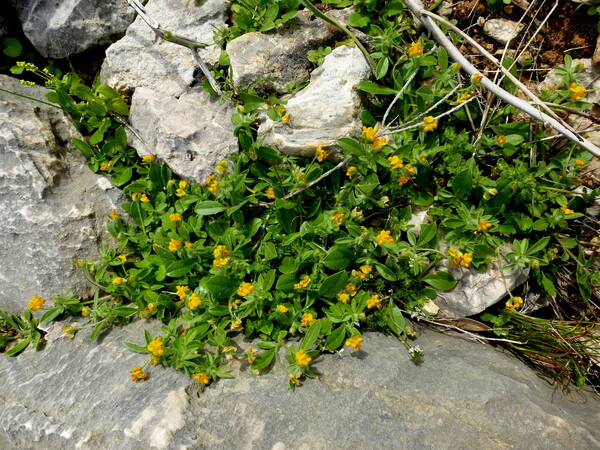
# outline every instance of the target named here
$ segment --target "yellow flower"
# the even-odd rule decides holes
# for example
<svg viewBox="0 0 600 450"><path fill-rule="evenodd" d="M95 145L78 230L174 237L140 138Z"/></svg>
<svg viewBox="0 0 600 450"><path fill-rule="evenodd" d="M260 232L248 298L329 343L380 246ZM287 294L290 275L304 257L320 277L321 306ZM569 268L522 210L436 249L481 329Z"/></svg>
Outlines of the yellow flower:
<svg viewBox="0 0 600 450"><path fill-rule="evenodd" d="M464 103L471 98L471 95L468 93L463 93L459 99L457 100L457 104L461 104Z"/></svg>
<svg viewBox="0 0 600 450"><path fill-rule="evenodd" d="M360 350L363 339L360 335L353 336L355 337L350 338L345 341L345 345L353 348L356 350Z"/></svg>
<svg viewBox="0 0 600 450"><path fill-rule="evenodd" d="M99 168L100 171L107 171L108 167L108 164L105 162L103 162Z"/></svg>
<svg viewBox="0 0 600 450"><path fill-rule="evenodd" d="M344 290L352 296L354 296L357 294L358 290L356 286L354 284L350 283L349 284L348 283L344 289Z"/></svg>
<svg viewBox="0 0 600 450"><path fill-rule="evenodd" d="M378 129L371 127L366 127L362 126L362 131L365 136L366 140L371 141L371 142L375 141L376 137L375 137L378 131Z"/></svg>
<svg viewBox="0 0 600 450"><path fill-rule="evenodd" d="M427 159L428 155L426 154L421 154L420 156L421 162L425 164L426 162L427 164Z"/></svg>
<svg viewBox="0 0 600 450"><path fill-rule="evenodd" d="M182 244L182 242L174 239L171 239L168 247L169 251L173 252L177 252Z"/></svg>
<svg viewBox="0 0 600 450"><path fill-rule="evenodd" d="M150 362L151 364L156 365L160 364L160 358L155 357L151 357L153 358L150 358Z"/></svg>
<svg viewBox="0 0 600 450"><path fill-rule="evenodd" d="M575 165L580 168L584 167L586 164L586 162L581 159L575 159L574 162Z"/></svg>
<svg viewBox="0 0 600 450"><path fill-rule="evenodd" d="M323 149L320 145L318 148L317 146L316 152L317 160L320 162L324 161L330 154L324 150Z"/></svg>
<svg viewBox="0 0 600 450"><path fill-rule="evenodd" d="M91 311L89 307L83 307L81 311L81 315L84 317L86 317L90 314L90 310Z"/></svg>
<svg viewBox="0 0 600 450"><path fill-rule="evenodd" d="M200 297L195 293L192 293L189 298L188 301L187 305L190 310L194 310L198 308L198 307L202 305L202 301Z"/></svg>
<svg viewBox="0 0 600 450"><path fill-rule="evenodd" d="M301 322L301 326L303 327L312 326L316 321L316 320L311 313L304 313Z"/></svg>
<svg viewBox="0 0 600 450"><path fill-rule="evenodd" d="M117 259L118 259L122 262L126 262L127 260L127 256L123 254L119 255L118 254Z"/></svg>
<svg viewBox="0 0 600 450"><path fill-rule="evenodd" d="M437 128L438 122L433 116L428 116L424 118L423 123L423 128L425 132L433 131Z"/></svg>
<svg viewBox="0 0 600 450"><path fill-rule="evenodd" d="M397 179L397 182L399 186L402 186L409 182L413 178L409 175L403 175Z"/></svg>
<svg viewBox="0 0 600 450"><path fill-rule="evenodd" d="M412 165L410 164L409 163L406 167L407 172L411 174L415 174L416 172L416 171Z"/></svg>
<svg viewBox="0 0 600 450"><path fill-rule="evenodd" d="M296 353L295 357L295 361L298 366L305 366L309 365L312 360L312 358L302 349L301 349Z"/></svg>
<svg viewBox="0 0 600 450"><path fill-rule="evenodd" d="M466 253L462 255L462 259L461 260L460 265L464 267L469 267L469 266L472 261L473 257L473 253Z"/></svg>
<svg viewBox="0 0 600 450"><path fill-rule="evenodd" d="M175 213L170 215L170 222L179 222L183 220L182 215L178 213Z"/></svg>
<svg viewBox="0 0 600 450"><path fill-rule="evenodd" d="M150 201L150 200L146 194L142 194L140 197L140 202L147 203L151 202Z"/></svg>
<svg viewBox="0 0 600 450"><path fill-rule="evenodd" d="M175 195L179 197L182 197L186 195L185 191L182 189L180 188L176 190L176 194Z"/></svg>
<svg viewBox="0 0 600 450"><path fill-rule="evenodd" d="M476 73L472 75L471 79L473 84L479 84L483 78L482 74Z"/></svg>
<svg viewBox="0 0 600 450"><path fill-rule="evenodd" d="M392 243L394 242L394 240L391 236L391 231L382 230L376 237L377 244L380 245Z"/></svg>
<svg viewBox="0 0 600 450"><path fill-rule="evenodd" d="M110 217L112 220L116 220L120 218L121 218L121 214L116 211L117 210L112 210L110 216Z"/></svg>
<svg viewBox="0 0 600 450"><path fill-rule="evenodd" d="M523 299L520 297L512 297L505 303L505 307L508 309L520 309L523 304Z"/></svg>
<svg viewBox="0 0 600 450"><path fill-rule="evenodd" d="M353 175L356 173L357 169L355 166L351 166L347 168L346 176L351 179L352 179Z"/></svg>
<svg viewBox="0 0 600 450"><path fill-rule="evenodd" d="M497 137L497 142L499 145L503 145L507 140L506 136L502 135Z"/></svg>
<svg viewBox="0 0 600 450"><path fill-rule="evenodd" d="M473 253L467 253L463 254L463 253L452 248L450 248L448 252L451 258L449 259L450 267L455 269L459 265L464 267L468 267L472 261L473 257Z"/></svg>
<svg viewBox="0 0 600 450"><path fill-rule="evenodd" d="M367 308L371 309L375 307L380 308L382 306L380 297L378 295L374 294L368 299L366 304Z"/></svg>
<svg viewBox="0 0 600 450"><path fill-rule="evenodd" d="M572 83L570 89L571 93L572 91L572 96L573 100L577 101L581 101L581 100L584 95L586 91L586 89L576 83Z"/></svg>
<svg viewBox="0 0 600 450"><path fill-rule="evenodd" d="M393 157L389 157L388 160L389 161L391 165L391 169L394 170L402 169L404 167L403 162L398 156L391 156Z"/></svg>
<svg viewBox="0 0 600 450"><path fill-rule="evenodd" d="M567 205L562 205L561 208L562 212L566 215L574 214L574 211L568 208Z"/></svg>
<svg viewBox="0 0 600 450"><path fill-rule="evenodd" d="M251 283L245 282L238 287L237 294L243 297L250 295L255 288Z"/></svg>
<svg viewBox="0 0 600 450"><path fill-rule="evenodd" d="M289 309L283 305L278 305L276 309L277 312L280 313L285 313L289 311Z"/></svg>
<svg viewBox="0 0 600 450"><path fill-rule="evenodd" d="M408 55L410 57L418 56L423 54L423 50L422 45L418 42L415 42L411 43L409 48Z"/></svg>
<svg viewBox="0 0 600 450"><path fill-rule="evenodd" d="M212 181L208 189L209 192L215 195L219 188L219 181L215 179L215 180Z"/></svg>
<svg viewBox="0 0 600 450"><path fill-rule="evenodd" d="M160 356L164 354L164 350L163 346L162 337L157 337L148 344L147 348L151 355L155 357Z"/></svg>
<svg viewBox="0 0 600 450"><path fill-rule="evenodd" d="M38 296L33 296L29 301L27 306L33 310L38 310L42 309L43 306L46 301L46 300Z"/></svg>
<svg viewBox="0 0 600 450"><path fill-rule="evenodd" d="M311 278L307 275L306 275L303 280L298 283L294 284L294 289L299 289L306 288L311 281Z"/></svg>
<svg viewBox="0 0 600 450"><path fill-rule="evenodd" d="M373 147L374 151L380 151L383 146L387 144L387 138L380 138L376 137L371 145Z"/></svg>
<svg viewBox="0 0 600 450"><path fill-rule="evenodd" d="M344 220L345 214L341 213L332 216L331 219L336 222L338 226L341 226L343 224Z"/></svg>
<svg viewBox="0 0 600 450"><path fill-rule="evenodd" d="M208 385L210 382L210 378L204 373L196 373L193 378L197 381L202 384Z"/></svg>
<svg viewBox="0 0 600 450"><path fill-rule="evenodd" d="M214 258L213 265L216 267L222 267L228 264L231 260L230 255L226 246L222 245L218 245L216 249L213 252Z"/></svg>
<svg viewBox="0 0 600 450"><path fill-rule="evenodd" d="M276 195L274 189L271 187L269 187L266 192L266 194L267 198L271 199L275 199L276 197Z"/></svg>
<svg viewBox="0 0 600 450"><path fill-rule="evenodd" d="M350 298L349 294L342 291L341 292L337 294L339 299L344 304L348 302Z"/></svg>
<svg viewBox="0 0 600 450"><path fill-rule="evenodd" d="M478 225L476 229L478 230L476 231L484 231L490 228L491 228L492 224L487 220L481 220Z"/></svg>
<svg viewBox="0 0 600 450"><path fill-rule="evenodd" d="M176 293L180 299L180 300L184 300L187 296L187 292L191 290L190 289L188 286L176 286Z"/></svg>
<svg viewBox="0 0 600 450"><path fill-rule="evenodd" d="M454 63L453 65L452 63L451 69L455 71L458 71L462 69L462 66L458 63Z"/></svg>
<svg viewBox="0 0 600 450"><path fill-rule="evenodd" d="M142 162L145 163L151 163L155 160L155 156L153 155L146 155L142 156Z"/></svg>
<svg viewBox="0 0 600 450"><path fill-rule="evenodd" d="M367 265L361 265L360 268L361 272L366 275L370 274L372 271L373 270L371 266Z"/></svg>
<svg viewBox="0 0 600 450"><path fill-rule="evenodd" d="M217 171L221 174L223 174L227 172L228 166L228 162L225 160L223 160L219 162L217 166Z"/></svg>
<svg viewBox="0 0 600 450"><path fill-rule="evenodd" d="M138 366L139 367L134 367L131 371L131 377L132 381L136 381L144 379L145 379L149 376L145 373L144 374L142 367Z"/></svg>
<svg viewBox="0 0 600 450"><path fill-rule="evenodd" d="M188 241L186 242L185 242L184 246L186 247L184 248L191 249L193 247L193 243Z"/></svg>
<svg viewBox="0 0 600 450"><path fill-rule="evenodd" d="M187 188L188 184L189 183L185 180L180 180L179 185L179 189L181 189L183 190Z"/></svg>
<svg viewBox="0 0 600 450"><path fill-rule="evenodd" d="M123 284L126 280L124 278L120 277L115 277L112 281L113 284L119 285Z"/></svg>

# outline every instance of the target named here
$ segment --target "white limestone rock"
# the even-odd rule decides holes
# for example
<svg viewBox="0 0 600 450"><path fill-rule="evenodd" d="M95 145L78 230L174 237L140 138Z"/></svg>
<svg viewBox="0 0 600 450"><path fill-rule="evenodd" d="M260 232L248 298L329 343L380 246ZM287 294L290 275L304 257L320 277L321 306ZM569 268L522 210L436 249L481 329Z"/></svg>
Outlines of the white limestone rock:
<svg viewBox="0 0 600 450"><path fill-rule="evenodd" d="M486 21L483 27L483 32L487 35L503 45L510 43L518 36L520 32L524 29L525 25L521 23L517 23L503 18L498 18L496 19L491 19Z"/></svg>

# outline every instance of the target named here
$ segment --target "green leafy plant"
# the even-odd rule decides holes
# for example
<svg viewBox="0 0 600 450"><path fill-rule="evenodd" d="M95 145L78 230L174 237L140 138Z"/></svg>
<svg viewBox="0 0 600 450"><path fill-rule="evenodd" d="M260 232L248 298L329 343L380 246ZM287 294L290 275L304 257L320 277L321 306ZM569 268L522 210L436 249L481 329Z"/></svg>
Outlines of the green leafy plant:
<svg viewBox="0 0 600 450"><path fill-rule="evenodd" d="M318 66L320 66L324 61L326 56L330 54L332 50L329 46L324 47L319 47L319 49L307 51L307 56L308 60Z"/></svg>

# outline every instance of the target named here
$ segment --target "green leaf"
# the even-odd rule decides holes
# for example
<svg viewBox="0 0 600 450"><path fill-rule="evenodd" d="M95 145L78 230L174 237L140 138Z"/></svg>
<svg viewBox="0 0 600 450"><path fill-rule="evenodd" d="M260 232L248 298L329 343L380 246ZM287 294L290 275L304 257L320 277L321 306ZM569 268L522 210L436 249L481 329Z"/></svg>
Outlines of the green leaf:
<svg viewBox="0 0 600 450"><path fill-rule="evenodd" d="M420 234L417 242L417 246L423 246L433 240L437 235L437 224L423 224L420 228Z"/></svg>
<svg viewBox="0 0 600 450"><path fill-rule="evenodd" d="M105 323L103 322L99 322L94 328L94 329L90 337L91 340L93 341L97 340L98 337L102 331L104 327Z"/></svg>
<svg viewBox="0 0 600 450"><path fill-rule="evenodd" d="M400 335L404 332L405 328L405 320L401 310L396 306L391 303L387 309L387 323L389 327L395 334Z"/></svg>
<svg viewBox="0 0 600 450"><path fill-rule="evenodd" d="M214 276L205 281L205 286L212 295L214 297L217 299L227 298L231 296L238 288L238 284L228 278L221 276Z"/></svg>
<svg viewBox="0 0 600 450"><path fill-rule="evenodd" d="M30 336L15 346L13 347L5 353L8 356L14 356L16 355L25 349L31 342Z"/></svg>
<svg viewBox="0 0 600 450"><path fill-rule="evenodd" d="M142 207L140 201L135 201L130 204L129 212L131 216L134 221L141 229L145 231L145 224L146 212Z"/></svg>
<svg viewBox="0 0 600 450"><path fill-rule="evenodd" d="M380 79L384 77L387 73L389 68L389 59L386 57L382 57L379 61L376 68L376 79Z"/></svg>
<svg viewBox="0 0 600 450"><path fill-rule="evenodd" d="M321 328L321 320L316 320L307 331L305 335L300 344L300 348L306 351L314 344L319 336Z"/></svg>
<svg viewBox="0 0 600 450"><path fill-rule="evenodd" d="M346 335L346 329L344 326L340 326L334 330L327 338L324 345L324 349L328 351L334 351L340 347L343 343Z"/></svg>
<svg viewBox="0 0 600 450"><path fill-rule="evenodd" d="M393 89L379 85L375 83L367 81L362 81L358 83L357 88L358 89L365 92L378 95L394 95L398 92L394 89Z"/></svg>
<svg viewBox="0 0 600 450"><path fill-rule="evenodd" d="M201 202L196 206L195 211L197 214L202 216L207 215L211 215L219 213L227 208L220 203L215 201L206 200Z"/></svg>
<svg viewBox="0 0 600 450"><path fill-rule="evenodd" d="M121 186L126 183L132 178L133 172L133 168L130 166L122 169L114 173L111 177L111 182L117 187Z"/></svg>
<svg viewBox="0 0 600 450"><path fill-rule="evenodd" d="M457 282L454 276L450 273L446 271L439 271L430 273L422 277L422 282L423 281L436 288L442 290L448 290L452 289L456 286Z"/></svg>
<svg viewBox="0 0 600 450"><path fill-rule="evenodd" d="M178 260L173 262L167 266L166 271L166 275L173 278L178 278L183 276L189 272L196 264L196 259L190 259L188 260Z"/></svg>
<svg viewBox="0 0 600 450"><path fill-rule="evenodd" d="M324 258L323 263L324 266L332 270L339 270L343 269L347 266L354 261L354 253L350 250L346 248L340 247L334 247L334 249Z"/></svg>
<svg viewBox="0 0 600 450"><path fill-rule="evenodd" d="M278 161L278 162L283 160L283 158L280 152L269 147L261 146L255 149L255 151L256 155L262 159Z"/></svg>
<svg viewBox="0 0 600 450"><path fill-rule="evenodd" d="M135 344L128 342L123 342L124 346L133 351L139 353L149 353L147 347L139 346Z"/></svg>
<svg viewBox="0 0 600 450"><path fill-rule="evenodd" d="M264 352L257 356L253 362L250 367L253 370L260 370L268 367L271 363L276 354L277 349L276 347L268 350Z"/></svg>
<svg viewBox="0 0 600 450"><path fill-rule="evenodd" d="M247 112L254 110L266 104L266 100L265 100L260 97L256 95L245 92L240 92L239 96L241 100L244 104L244 110Z"/></svg>
<svg viewBox="0 0 600 450"><path fill-rule="evenodd" d="M397 281L397 277L396 275L391 269L384 265L380 263L375 263L375 265L376 269L381 276L385 279L389 281Z"/></svg>
<svg viewBox="0 0 600 450"><path fill-rule="evenodd" d="M169 182L172 177L172 172L170 168L166 165L152 164L149 170L149 175L150 179L155 187L159 189L163 189L167 187Z"/></svg>
<svg viewBox="0 0 600 450"><path fill-rule="evenodd" d="M337 140L338 145L348 153L352 155L362 155L364 152L363 146L356 140L351 138L341 138Z"/></svg>
<svg viewBox="0 0 600 450"><path fill-rule="evenodd" d="M472 187L473 179L473 174L470 168L464 170L452 178L452 189L456 197L462 197L466 195L471 191Z"/></svg>
<svg viewBox="0 0 600 450"><path fill-rule="evenodd" d="M90 146L84 141L76 138L73 138L72 142L73 142L74 146L88 159L94 156L94 152Z"/></svg>
<svg viewBox="0 0 600 450"><path fill-rule="evenodd" d="M53 320L57 317L62 313L64 312L64 308L62 307L54 307L44 313L44 314L40 320L40 324L44 324L48 323Z"/></svg>
<svg viewBox="0 0 600 450"><path fill-rule="evenodd" d="M18 57L22 51L22 46L19 40L15 38L9 37L2 40L5 47L3 50L4 54L9 57L14 58Z"/></svg>
<svg viewBox="0 0 600 450"><path fill-rule="evenodd" d="M278 280L276 285L276 289L286 293L292 292L294 290L294 286L298 281L296 276L293 272L281 275Z"/></svg>
<svg viewBox="0 0 600 450"><path fill-rule="evenodd" d="M356 28L361 28L367 26L369 23L369 17L365 15L365 16L358 12L354 12L349 16L348 21L348 25L349 25Z"/></svg>
<svg viewBox="0 0 600 450"><path fill-rule="evenodd" d="M532 256L534 255L545 248L548 244L551 238L550 236L545 236L539 240L528 249L527 250L527 255Z"/></svg>
<svg viewBox="0 0 600 450"><path fill-rule="evenodd" d="M337 273L330 276L324 280L319 289L319 295L330 298L336 296L338 292L342 290L347 284L349 278L346 272L342 271Z"/></svg>

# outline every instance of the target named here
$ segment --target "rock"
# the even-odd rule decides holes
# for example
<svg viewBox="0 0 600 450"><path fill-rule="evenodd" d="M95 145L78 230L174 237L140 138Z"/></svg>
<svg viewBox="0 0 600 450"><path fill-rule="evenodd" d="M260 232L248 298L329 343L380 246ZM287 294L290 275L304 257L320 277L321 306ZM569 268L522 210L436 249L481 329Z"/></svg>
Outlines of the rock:
<svg viewBox="0 0 600 450"><path fill-rule="evenodd" d="M333 46L335 38L341 36L341 32L333 26L320 19L315 18L309 10L302 10L297 13L296 17L278 28L273 33L266 33L254 32L245 34L235 39L228 44L227 49L233 74L233 84L244 89L252 84L254 88L274 90L280 93L291 82L301 83L309 80L312 64L307 58L307 52L325 45ZM348 12L331 11L327 14L337 20L343 22L343 18Z"/></svg>
<svg viewBox="0 0 600 450"><path fill-rule="evenodd" d="M581 101L593 103L600 103L600 67L594 67L592 64L592 59L574 59L572 62L573 68L580 64L582 69L575 74L575 75L579 85L583 86L586 90L585 94ZM570 88L565 83L563 78L557 74L555 69L552 69L541 84L540 83L539 89L548 88L552 87L566 89Z"/></svg>
<svg viewBox="0 0 600 450"><path fill-rule="evenodd" d="M597 448L600 444L600 398L591 392L558 393L522 362L489 346L414 326L419 334L417 342L425 351L425 359L419 366L412 363L405 347L397 339L376 333L365 333L362 350L322 356L312 365L320 376L292 392L287 387L287 375L276 365L260 377L250 372L245 362L232 369L235 379L219 381L205 388L177 372L157 366L148 367L149 379L134 384L129 378L130 369L143 363L148 357L123 348L121 341L143 343L143 328L149 328L155 337L158 326L149 322L138 322L110 332L100 344L89 341L89 333L81 332L72 340L58 337L61 329L49 331L47 348L40 352L28 351L16 358L0 357L0 372L3 380L0 391L0 448L84 449L207 448L346 448L351 449L376 448L519 448L546 449L550 441L553 448Z"/></svg>
<svg viewBox="0 0 600 450"><path fill-rule="evenodd" d="M520 33L524 29L525 25L521 23L520 24L503 18L487 20L483 26L483 32L501 44L505 45L513 41Z"/></svg>
<svg viewBox="0 0 600 450"><path fill-rule="evenodd" d="M592 59L593 66L600 66L600 34L597 39L595 49L593 54Z"/></svg>
<svg viewBox="0 0 600 450"><path fill-rule="evenodd" d="M3 218L0 222L0 259L2 266L0 273L0 308L17 313L26 308L27 302L33 295L45 297L51 305L50 295L63 294L69 289L77 295L84 296L91 294L83 276L73 263L75 257L94 259L99 257L98 245L100 240L109 238L105 225L107 216L123 201L122 193L103 177L93 174L86 166L84 157L70 144L73 137L80 137L67 116L58 109L0 91L0 210ZM3 88L43 100L46 89L25 87L15 79L1 75L0 84Z"/></svg>
<svg viewBox="0 0 600 450"><path fill-rule="evenodd" d="M131 123L143 140L143 143L130 134L132 145L140 155L153 154L166 163L177 174L191 181L202 182L213 172L217 163L238 152L238 143L233 133L235 128L231 120L234 110L230 103L220 104L219 97L212 97L200 88L194 88L184 94L178 99L166 96L152 89L139 87L133 94L130 117Z"/></svg>
<svg viewBox="0 0 600 450"><path fill-rule="evenodd" d="M360 81L368 78L370 74L369 66L359 49L354 47L342 46L337 48L325 58L325 62L311 74L310 84L289 100L285 108L289 116L289 123L275 122L266 117L259 128L259 134L265 133L264 140L265 144L278 149L283 153L295 155L312 155L317 146L332 147L338 138L359 135L361 130L360 112L363 108L356 86Z"/></svg>
<svg viewBox="0 0 600 450"><path fill-rule="evenodd" d="M62 58L82 52L94 46L110 44L120 37L133 20L135 11L125 1L117 0L106 0L102 1L82 0L61 1L49 0L8 0L10 4L17 10L24 33L36 49L44 56L50 58Z"/></svg>
<svg viewBox="0 0 600 450"><path fill-rule="evenodd" d="M189 49L179 45L159 39L141 17L138 17L128 29L125 37L108 48L101 72L102 82L111 86L122 92L129 92L139 87L146 87L169 96L179 96L192 84L197 66ZM158 21L164 28L177 34L204 43L212 43L214 31L224 26L227 15L227 3L220 0L207 0L199 3L194 0L153 0L145 7L148 15ZM204 61L210 64L217 63L222 48L217 45L198 50Z"/></svg>
<svg viewBox="0 0 600 450"><path fill-rule="evenodd" d="M443 17L449 17L451 18L454 12L455 6L454 4L444 0L444 2L443 0L438 8L437 13L437 14Z"/></svg>
<svg viewBox="0 0 600 450"><path fill-rule="evenodd" d="M440 307L441 313L445 316L451 318L468 317L479 313L498 302L507 295L505 281L511 291L528 280L529 269L518 268L504 269L502 274L496 264L483 273L460 266L451 269L446 261L441 269L449 271L458 281L457 285L450 291L443 291L434 301L436 305Z"/></svg>

